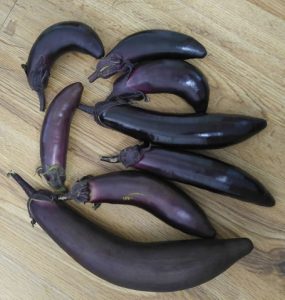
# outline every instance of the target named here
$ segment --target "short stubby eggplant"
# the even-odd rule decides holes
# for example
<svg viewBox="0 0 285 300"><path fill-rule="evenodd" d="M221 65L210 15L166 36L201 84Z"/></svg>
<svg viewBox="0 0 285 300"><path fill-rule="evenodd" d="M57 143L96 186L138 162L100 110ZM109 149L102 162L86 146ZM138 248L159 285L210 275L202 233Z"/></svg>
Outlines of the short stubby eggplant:
<svg viewBox="0 0 285 300"><path fill-rule="evenodd" d="M45 95L44 90L48 84L49 77L51 68L56 59L63 54L70 51L75 51L84 53L92 56L96 58L101 58L104 54L104 47L97 33L90 27L84 23L73 21L67 21L54 24L49 27L42 32L35 42L29 54L28 60L26 64L22 64L22 66L25 71L31 89L36 91L38 95L40 103L40 110L45 111Z"/></svg>
<svg viewBox="0 0 285 300"><path fill-rule="evenodd" d="M162 93L167 93L174 94L184 99L187 103L193 107L196 112L201 113L206 112L209 99L209 88L207 80L203 73L195 66L182 60L166 59L160 59L147 62L143 62L136 65L130 74L125 74L120 77L114 82L112 91L108 98L114 98L119 97L124 99L137 100L148 100L147 94Z"/></svg>

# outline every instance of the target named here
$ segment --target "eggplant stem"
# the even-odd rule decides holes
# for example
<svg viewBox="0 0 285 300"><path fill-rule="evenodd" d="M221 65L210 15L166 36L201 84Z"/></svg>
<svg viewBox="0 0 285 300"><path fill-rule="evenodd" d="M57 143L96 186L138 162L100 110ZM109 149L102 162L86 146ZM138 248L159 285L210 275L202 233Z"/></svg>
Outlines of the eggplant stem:
<svg viewBox="0 0 285 300"><path fill-rule="evenodd" d="M93 209L96 210L100 207L102 203L94 203L93 205Z"/></svg>
<svg viewBox="0 0 285 300"><path fill-rule="evenodd" d="M57 200L60 201L66 201L71 200L71 198L69 194L70 193L66 193L66 194L61 195L57 197Z"/></svg>
<svg viewBox="0 0 285 300"><path fill-rule="evenodd" d="M37 191L29 184L19 175L15 172L14 171L10 171L7 175L7 176L11 176L22 188L25 192L29 198Z"/></svg>
<svg viewBox="0 0 285 300"><path fill-rule="evenodd" d="M105 161L111 163L120 163L121 161L119 155L115 155L117 156L101 156L100 159L101 161Z"/></svg>
<svg viewBox="0 0 285 300"><path fill-rule="evenodd" d="M43 170L42 166L38 166L40 167L37 167L35 171L38 176L41 177L42 177L43 171Z"/></svg>
<svg viewBox="0 0 285 300"><path fill-rule="evenodd" d="M40 107L40 111L45 111L46 102L45 93L44 95L44 90L42 89L38 90L37 89L37 93L39 98Z"/></svg>
<svg viewBox="0 0 285 300"><path fill-rule="evenodd" d="M150 99L149 98L145 93L141 92L143 97L144 102L150 102Z"/></svg>
<svg viewBox="0 0 285 300"><path fill-rule="evenodd" d="M99 78L108 78L115 74L119 72L129 73L133 70L133 65L130 61L124 60L121 56L116 54L112 54L111 56L107 56L101 59L98 63L96 69L88 78L89 82L93 82Z"/></svg>
<svg viewBox="0 0 285 300"><path fill-rule="evenodd" d="M56 165L52 165L48 166L48 165L37 168L37 172L41 177L44 176L50 186L54 189L57 194L61 194L67 191L67 189L64 185L65 179L65 171L63 167L57 164Z"/></svg>
<svg viewBox="0 0 285 300"><path fill-rule="evenodd" d="M85 112L89 114L92 114L93 116L94 112L94 107L83 104L79 104L78 109Z"/></svg>

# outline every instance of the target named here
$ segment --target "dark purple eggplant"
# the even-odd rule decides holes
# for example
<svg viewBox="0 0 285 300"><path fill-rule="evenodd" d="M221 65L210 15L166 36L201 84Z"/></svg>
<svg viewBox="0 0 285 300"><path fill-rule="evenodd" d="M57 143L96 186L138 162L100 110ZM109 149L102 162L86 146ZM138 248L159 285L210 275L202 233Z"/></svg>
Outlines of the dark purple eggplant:
<svg viewBox="0 0 285 300"><path fill-rule="evenodd" d="M225 114L175 114L163 113L147 110L129 105L127 100L116 98L113 100L98 102L93 108L82 104L78 105L81 110L93 115L97 123L104 126L118 131L140 140L146 141L154 144L201 149L209 149L226 147L243 141L254 135L266 127L267 123L264 119L249 117L249 116Z"/></svg>
<svg viewBox="0 0 285 300"><path fill-rule="evenodd" d="M70 127L73 115L79 103L83 91L83 87L81 83L77 82L65 87L55 98L50 105L45 116L41 131L40 146L41 166L38 170L38 173L44 176L50 186L59 191L64 190L65 174L67 150L68 144Z"/></svg>
<svg viewBox="0 0 285 300"><path fill-rule="evenodd" d="M124 72L131 71L135 63L145 60L161 59L166 58L178 59L201 58L205 57L207 53L203 45L193 38L184 34L167 30L148 30L146 31L138 32L127 37L120 41L105 57L101 59L97 65L96 70L89 78L90 83L94 81L98 78L108 78L118 72Z"/></svg>
<svg viewBox="0 0 285 300"><path fill-rule="evenodd" d="M87 176L75 183L71 190L64 198L71 199L84 203L88 202L96 204L103 203L123 204L132 205L145 209L160 219L172 226L186 233L204 237L214 237L216 233L214 229L211 225L202 209L185 193L173 184L164 181L152 175L142 173L134 171L121 171L98 176Z"/></svg>
<svg viewBox="0 0 285 300"><path fill-rule="evenodd" d="M50 70L55 60L61 55L69 51L76 51L88 54L96 58L101 58L104 54L104 47L99 37L93 29L87 25L76 21L65 22L57 23L49 27L42 32L35 42L30 52L27 63L22 65L22 66L25 71L30 87L37 92L39 98L41 111L45 111L45 97L44 90L48 84L49 74L50 76Z"/></svg>
<svg viewBox="0 0 285 300"><path fill-rule="evenodd" d="M113 163L120 162L126 167L133 167L140 170L149 171L165 178L192 185L221 194L259 205L266 206L274 206L275 200L268 190L255 178L243 170L239 168L216 159L199 154L186 151L176 151L155 146L147 145L137 145L122 150L119 155L110 157L102 156L101 160Z"/></svg>
<svg viewBox="0 0 285 300"><path fill-rule="evenodd" d="M206 282L219 275L244 256L251 252L253 245L249 239L239 238L224 240L217 240L213 239L207 240L183 240L145 243L127 240L114 235L86 219L64 203L55 201L55 195L46 191L36 191L17 174L13 173L10 175L23 187L29 198L28 203L28 210L32 219L39 224L50 237L70 256L88 270L103 279L117 285L131 289L147 291L162 292L174 291L191 288Z"/></svg>
<svg viewBox="0 0 285 300"><path fill-rule="evenodd" d="M188 63L181 60L162 59L148 62L144 62L136 65L130 74L125 74L116 80L113 86L113 90L109 97L110 99L116 97L127 99L138 100L147 99L145 94L160 93L170 93L179 96L187 101L194 109L197 113L204 113L207 109L209 97L209 88L207 80L200 70Z"/></svg>

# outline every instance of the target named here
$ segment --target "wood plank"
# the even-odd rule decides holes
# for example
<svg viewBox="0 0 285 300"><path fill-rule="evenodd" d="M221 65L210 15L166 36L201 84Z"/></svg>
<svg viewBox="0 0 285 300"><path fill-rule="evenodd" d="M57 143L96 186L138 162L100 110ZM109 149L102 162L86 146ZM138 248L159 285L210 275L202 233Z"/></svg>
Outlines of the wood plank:
<svg viewBox="0 0 285 300"><path fill-rule="evenodd" d="M284 1L282 0L276 0L272 2L268 3L268 1L264 0L247 0L250 2L261 8L270 13L280 18L280 19L284 19L284 14L285 8Z"/></svg>
<svg viewBox="0 0 285 300"><path fill-rule="evenodd" d="M1 29L5 22L5 21L12 9L13 9L16 2L16 0L4 0L6 1L1 1L0 6L0 27Z"/></svg>

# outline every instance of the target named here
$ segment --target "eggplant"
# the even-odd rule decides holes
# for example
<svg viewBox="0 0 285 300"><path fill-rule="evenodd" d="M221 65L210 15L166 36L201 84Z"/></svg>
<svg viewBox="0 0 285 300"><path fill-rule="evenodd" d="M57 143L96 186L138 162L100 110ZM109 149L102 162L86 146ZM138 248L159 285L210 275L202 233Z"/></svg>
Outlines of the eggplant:
<svg viewBox="0 0 285 300"><path fill-rule="evenodd" d="M95 72L89 77L89 81L92 82L99 78L108 78L117 73L131 71L135 63L146 60L169 58L176 59L202 58L206 56L207 52L203 45L193 38L184 34L167 30L147 30L145 31L137 32L123 39L103 58L98 63Z"/></svg>
<svg viewBox="0 0 285 300"><path fill-rule="evenodd" d="M71 199L84 203L89 202L97 205L103 203L124 204L137 206L149 212L170 225L186 233L202 237L210 238L215 236L216 232L210 223L202 209L185 193L173 184L164 181L150 174L145 174L135 171L121 171L98 176L86 176L74 184L69 193L68 193L60 199Z"/></svg>
<svg viewBox="0 0 285 300"><path fill-rule="evenodd" d="M103 45L99 37L93 29L84 23L73 21L67 21L54 24L49 27L42 32L35 42L29 54L28 60L26 64L21 64L26 74L31 89L36 91L38 95L40 104L40 110L45 111L45 98L44 89L47 87L51 68L56 59L61 55L69 51L76 51L91 55L96 58L100 58L105 55Z"/></svg>
<svg viewBox="0 0 285 300"><path fill-rule="evenodd" d="M146 243L127 240L114 235L86 219L63 202L55 200L57 196L47 191L36 191L17 174L13 173L11 175L24 189L29 198L28 203L28 210L32 219L39 224L48 235L69 255L82 266L97 276L112 283L126 288L145 291L166 292L187 289L204 283L219 275L244 256L251 252L254 246L248 238L239 238L223 240L187 240L156 242Z"/></svg>
<svg viewBox="0 0 285 300"><path fill-rule="evenodd" d="M131 73L122 75L115 81L112 92L108 98L113 98L118 97L126 99L147 100L146 94L161 93L170 93L179 96L185 100L189 105L193 106L194 110L199 113L204 113L207 109L209 98L209 88L207 80L201 71L193 65L181 60L161 59L137 64L134 68Z"/></svg>
<svg viewBox="0 0 285 300"><path fill-rule="evenodd" d="M81 83L77 82L65 87L55 98L50 105L45 116L42 127L40 141L40 146L41 166L38 170L38 174L43 175L50 186L60 192L65 190L64 184L66 177L65 173L66 165L66 160L70 128L73 115L80 101L83 90L83 87Z"/></svg>
<svg viewBox="0 0 285 300"><path fill-rule="evenodd" d="M79 109L93 115L97 123L101 125L118 131L140 140L156 144L179 147L183 147L199 149L210 149L226 147L243 141L256 134L267 126L266 120L242 115L222 114L176 114L164 113L147 110L129 105L129 100L117 98L107 101L99 102L93 107L82 104L79 105Z"/></svg>
<svg viewBox="0 0 285 300"><path fill-rule="evenodd" d="M232 197L244 201L267 207L275 206L275 200L268 190L255 178L240 168L216 159L203 155L187 151L181 151L161 148L160 146L144 145L137 145L123 149L118 156L103 156L100 160L112 163L120 162L126 167L132 167L141 170L150 172L162 177L191 185L214 192Z"/></svg>

